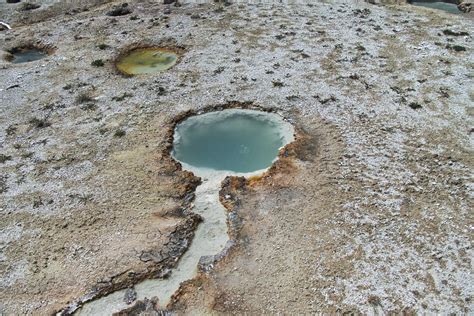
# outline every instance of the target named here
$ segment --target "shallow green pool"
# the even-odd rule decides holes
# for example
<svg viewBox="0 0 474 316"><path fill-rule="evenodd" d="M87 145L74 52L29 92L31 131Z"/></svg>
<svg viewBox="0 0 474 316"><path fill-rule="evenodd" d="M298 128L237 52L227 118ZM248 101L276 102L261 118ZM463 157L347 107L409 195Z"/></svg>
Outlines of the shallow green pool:
<svg viewBox="0 0 474 316"><path fill-rule="evenodd" d="M447 3L438 1L429 2L423 1L412 1L411 4L417 6L421 6L429 8L441 10L450 13L455 14L459 14L463 13L457 8L457 5L451 3Z"/></svg>
<svg viewBox="0 0 474 316"><path fill-rule="evenodd" d="M122 72L130 75L147 74L161 72L170 68L176 64L178 57L176 53L168 49L156 48L145 48L143 49L137 49L132 51L117 62L117 68Z"/></svg>
<svg viewBox="0 0 474 316"><path fill-rule="evenodd" d="M176 159L194 167L216 170L225 170L240 173L251 172L268 168L276 158L281 147L287 144L289 138L293 137L290 124L284 121L279 115L258 111L235 109L230 109L191 117L176 126L174 145L172 155Z"/></svg>

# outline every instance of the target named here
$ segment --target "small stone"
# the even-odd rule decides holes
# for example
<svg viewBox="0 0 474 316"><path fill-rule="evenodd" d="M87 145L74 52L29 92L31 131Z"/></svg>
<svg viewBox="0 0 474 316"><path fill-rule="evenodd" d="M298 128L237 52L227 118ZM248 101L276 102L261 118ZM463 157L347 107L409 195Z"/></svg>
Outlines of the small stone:
<svg viewBox="0 0 474 316"><path fill-rule="evenodd" d="M129 305L134 302L137 298L137 294L134 288L128 288L125 293L123 300L127 305Z"/></svg>
<svg viewBox="0 0 474 316"><path fill-rule="evenodd" d="M471 12L473 5L473 1L471 0L460 0L458 6L457 6L459 10L465 13L467 13Z"/></svg>

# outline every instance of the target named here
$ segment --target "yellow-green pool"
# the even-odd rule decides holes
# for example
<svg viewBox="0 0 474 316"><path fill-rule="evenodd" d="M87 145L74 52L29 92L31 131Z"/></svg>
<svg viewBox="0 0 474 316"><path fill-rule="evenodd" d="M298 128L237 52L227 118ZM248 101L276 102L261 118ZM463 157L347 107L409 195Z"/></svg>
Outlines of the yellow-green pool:
<svg viewBox="0 0 474 316"><path fill-rule="evenodd" d="M120 59L117 63L117 68L122 72L129 75L149 74L161 72L167 70L176 64L178 57L177 53L169 49L159 48L143 48L141 49L135 49Z"/></svg>

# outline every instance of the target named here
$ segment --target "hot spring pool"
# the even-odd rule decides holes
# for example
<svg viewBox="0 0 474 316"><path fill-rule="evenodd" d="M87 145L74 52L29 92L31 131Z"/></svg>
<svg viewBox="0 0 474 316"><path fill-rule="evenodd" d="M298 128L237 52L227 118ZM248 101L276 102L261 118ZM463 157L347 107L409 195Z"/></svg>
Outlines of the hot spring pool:
<svg viewBox="0 0 474 316"><path fill-rule="evenodd" d="M236 109L231 109L194 116L189 118L176 126L174 144L172 155L176 160L196 168L210 169L235 173L244 173L258 171L269 167L278 155L279 149L287 143L285 139L288 133L288 125L278 115L259 111Z"/></svg>
<svg viewBox="0 0 474 316"><path fill-rule="evenodd" d="M11 52L12 57L11 62L16 64L20 63L24 63L38 60L47 57L48 55L47 53L38 49L37 49L31 48L33 49L23 49L16 51Z"/></svg>
<svg viewBox="0 0 474 316"><path fill-rule="evenodd" d="M142 49L137 49L130 52L125 56L120 59L117 63L117 67L122 73L130 75L148 74L161 72L167 70L176 64L178 57L176 53L168 49L156 48L144 48Z"/></svg>
<svg viewBox="0 0 474 316"><path fill-rule="evenodd" d="M417 6L427 7L428 8L440 10L453 14L461 14L462 12L458 9L456 4L439 1L411 1L410 4Z"/></svg>

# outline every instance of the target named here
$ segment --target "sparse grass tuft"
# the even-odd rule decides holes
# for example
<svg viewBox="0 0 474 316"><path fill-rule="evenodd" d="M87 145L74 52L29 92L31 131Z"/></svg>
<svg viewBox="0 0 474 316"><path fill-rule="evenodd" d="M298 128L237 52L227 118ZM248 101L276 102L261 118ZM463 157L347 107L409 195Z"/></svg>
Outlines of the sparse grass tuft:
<svg viewBox="0 0 474 316"><path fill-rule="evenodd" d="M443 34L447 36L469 36L469 33L464 31L456 32L449 29L445 29L444 31L443 29Z"/></svg>
<svg viewBox="0 0 474 316"><path fill-rule="evenodd" d="M66 85L63 87L63 90L69 90L73 88L73 84L70 83Z"/></svg>
<svg viewBox="0 0 474 316"><path fill-rule="evenodd" d="M0 163L5 163L7 161L11 160L12 157L8 155L0 154Z"/></svg>
<svg viewBox="0 0 474 316"><path fill-rule="evenodd" d="M126 132L125 131L121 129L117 129L114 134L114 137L122 137L126 135Z"/></svg>
<svg viewBox="0 0 474 316"><path fill-rule="evenodd" d="M422 108L421 104L420 104L417 102L411 102L410 104L409 102L409 107L415 110L420 109Z"/></svg>
<svg viewBox="0 0 474 316"><path fill-rule="evenodd" d="M31 158L34 154L33 152L27 152L22 154L21 153L21 157L25 159Z"/></svg>
<svg viewBox="0 0 474 316"><path fill-rule="evenodd" d="M40 119L35 117L31 119L30 119L29 123L35 127L38 128L45 128L50 126L52 124L45 119Z"/></svg>
<svg viewBox="0 0 474 316"><path fill-rule="evenodd" d="M366 49L362 44L358 43L356 46L356 50L362 51L366 51Z"/></svg>
<svg viewBox="0 0 474 316"><path fill-rule="evenodd" d="M11 136L15 134L17 130L17 127L14 125L10 125L6 130L6 132L7 136Z"/></svg>
<svg viewBox="0 0 474 316"><path fill-rule="evenodd" d="M459 45L451 45L449 44L445 46L447 47L445 48L456 51L457 52L466 51L466 47Z"/></svg>
<svg viewBox="0 0 474 316"><path fill-rule="evenodd" d="M106 44L103 43L96 46L101 50L104 50L110 47L111 46L109 46Z"/></svg>
<svg viewBox="0 0 474 316"><path fill-rule="evenodd" d="M81 104L90 102L94 102L94 99L86 92L81 92L76 98L76 103Z"/></svg>
<svg viewBox="0 0 474 316"><path fill-rule="evenodd" d="M123 3L121 6L117 6L112 9L111 11L107 12L107 15L116 17L117 16L121 16L126 15L132 13L132 10L129 8L127 3Z"/></svg>
<svg viewBox="0 0 474 316"><path fill-rule="evenodd" d="M124 92L122 95L118 96L116 96L112 97L113 102L114 101L118 101L118 102L122 101L126 98L132 97L134 95Z"/></svg>
<svg viewBox="0 0 474 316"><path fill-rule="evenodd" d="M7 176L5 175L0 175L0 194L1 194L7 191L8 190L7 181Z"/></svg>
<svg viewBox="0 0 474 316"><path fill-rule="evenodd" d="M100 59L96 59L98 60L94 60L91 64L92 66L97 67L103 67L105 65L103 61Z"/></svg>
<svg viewBox="0 0 474 316"><path fill-rule="evenodd" d="M93 111L97 110L98 106L97 105L92 103L88 103L81 107L82 110L89 111Z"/></svg>

